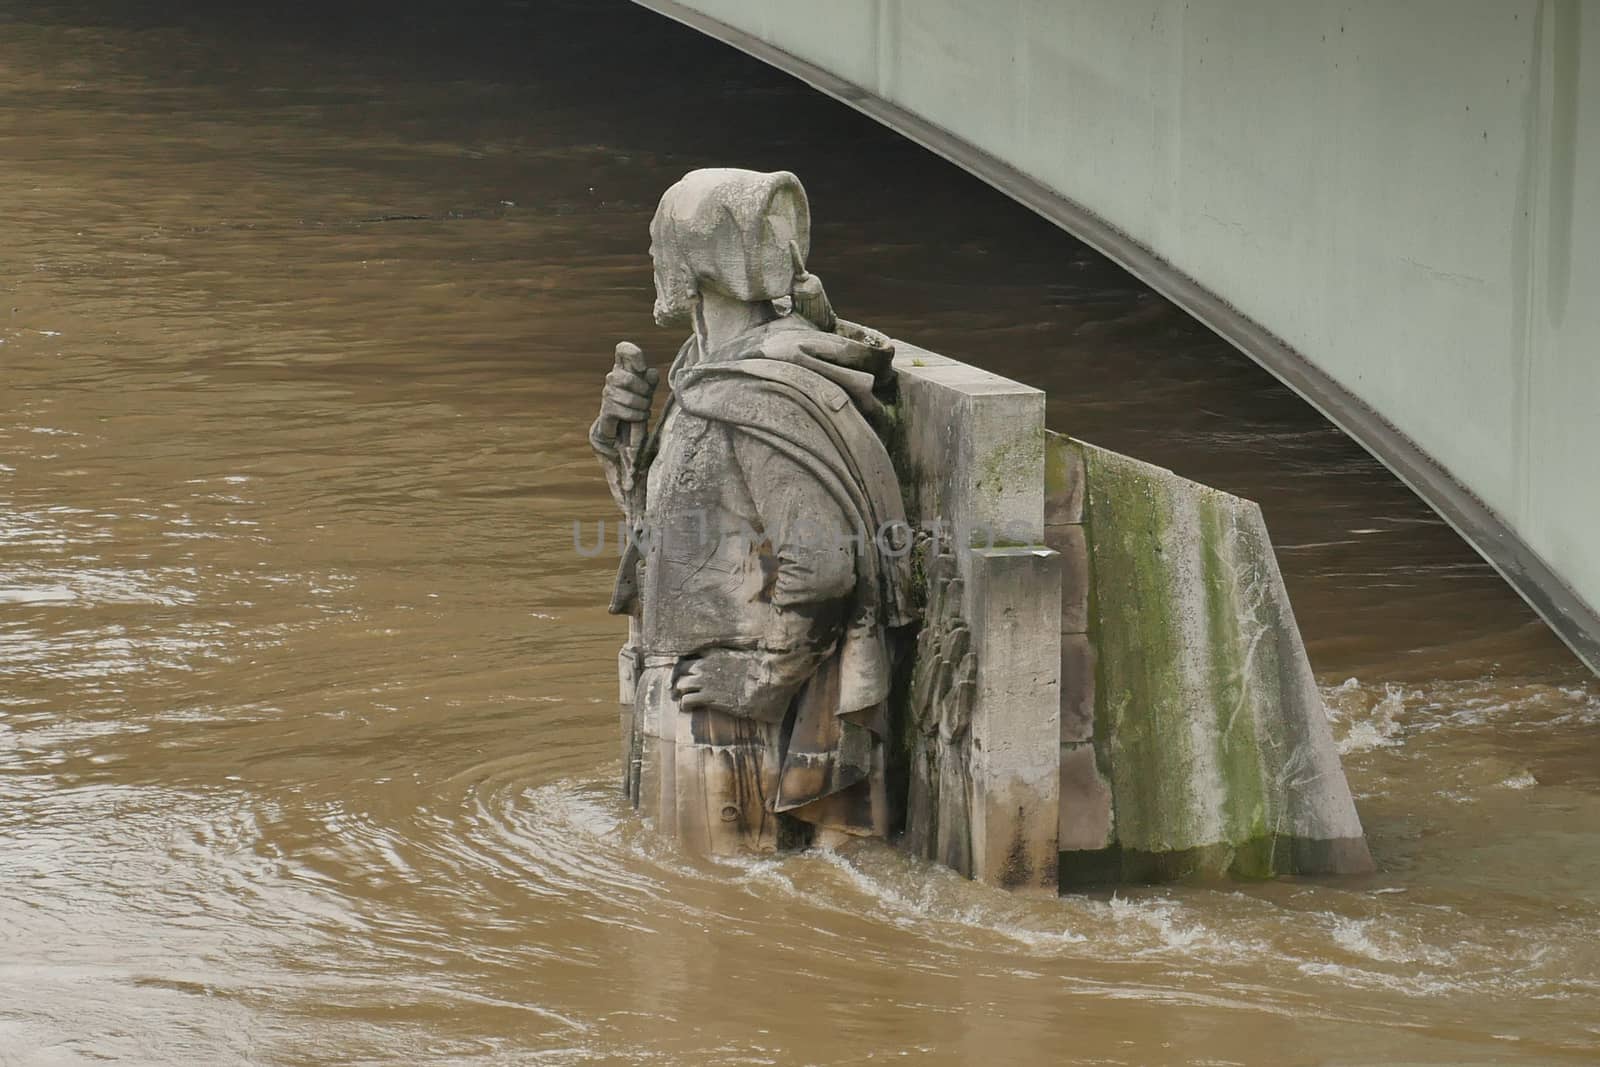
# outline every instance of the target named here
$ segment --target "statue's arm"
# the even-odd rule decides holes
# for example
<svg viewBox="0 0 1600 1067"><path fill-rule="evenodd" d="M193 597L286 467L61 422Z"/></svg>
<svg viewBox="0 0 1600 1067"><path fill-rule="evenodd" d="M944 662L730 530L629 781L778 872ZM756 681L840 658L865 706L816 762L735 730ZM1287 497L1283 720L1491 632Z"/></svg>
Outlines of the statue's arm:
<svg viewBox="0 0 1600 1067"><path fill-rule="evenodd" d="M845 618L856 584L854 530L842 507L803 465L761 441L736 433L733 453L760 520L758 553L765 580L758 598L771 604L766 631L755 650L710 649L685 665L675 686L686 707L706 706L769 721L780 721L793 696L832 652L843 631Z"/></svg>
<svg viewBox="0 0 1600 1067"><path fill-rule="evenodd" d="M849 597L854 592L856 571L853 522L828 490L804 464L762 440L746 434L734 434L733 452L759 519L767 555L763 562L767 577L763 598L782 609L796 609ZM775 634L774 645L783 646L792 642Z"/></svg>
<svg viewBox="0 0 1600 1067"><path fill-rule="evenodd" d="M627 496L623 484L620 449L615 438L607 435L601 418L597 418L590 428L589 441L593 450L600 462L613 499L620 510L627 511ZM646 431L647 422L643 421L634 424L642 435Z"/></svg>

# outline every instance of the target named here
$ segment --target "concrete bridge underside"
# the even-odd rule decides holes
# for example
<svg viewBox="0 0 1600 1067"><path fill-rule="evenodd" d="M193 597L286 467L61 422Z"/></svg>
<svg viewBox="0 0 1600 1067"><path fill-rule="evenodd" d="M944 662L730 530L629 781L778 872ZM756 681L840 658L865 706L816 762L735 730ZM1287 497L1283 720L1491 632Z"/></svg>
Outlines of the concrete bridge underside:
<svg viewBox="0 0 1600 1067"><path fill-rule="evenodd" d="M1488 559L1590 667L1600 672L1600 183L1600 12L1576 0L1205 0L637 0L792 74L945 156L1109 255L1274 373L1384 462Z"/></svg>

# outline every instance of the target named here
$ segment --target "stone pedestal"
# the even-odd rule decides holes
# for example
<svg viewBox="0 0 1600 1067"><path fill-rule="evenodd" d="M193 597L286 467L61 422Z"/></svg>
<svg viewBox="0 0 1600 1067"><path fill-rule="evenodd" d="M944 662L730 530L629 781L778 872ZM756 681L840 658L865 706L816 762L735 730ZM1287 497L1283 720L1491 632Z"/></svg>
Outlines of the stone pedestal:
<svg viewBox="0 0 1600 1067"><path fill-rule="evenodd" d="M922 560L927 609L901 722L909 775L906 845L915 852L997 885L1022 887L1091 884L1201 877L1355 873L1371 870L1371 860L1258 506L1144 463L1044 431L1041 392L897 341L900 400L893 450L912 523L940 521L944 552Z"/></svg>
<svg viewBox="0 0 1600 1067"><path fill-rule="evenodd" d="M968 610L977 669L971 726L973 742L969 765L972 787L972 872L975 877L1007 887L1054 888L1057 878L1059 783L1057 750L1060 727L1058 618L1061 581L1060 557L1044 546L969 550Z"/></svg>
<svg viewBox="0 0 1600 1067"><path fill-rule="evenodd" d="M901 709L906 760L911 765L906 837L909 848L976 878L1006 887L1054 890L1057 875L1059 790L1057 759L1060 729L1058 617L1061 609L1060 556L1044 544L1044 393L897 340L895 366L900 380L893 453L905 492L908 519L925 533L922 567L927 619L916 650L908 706Z"/></svg>

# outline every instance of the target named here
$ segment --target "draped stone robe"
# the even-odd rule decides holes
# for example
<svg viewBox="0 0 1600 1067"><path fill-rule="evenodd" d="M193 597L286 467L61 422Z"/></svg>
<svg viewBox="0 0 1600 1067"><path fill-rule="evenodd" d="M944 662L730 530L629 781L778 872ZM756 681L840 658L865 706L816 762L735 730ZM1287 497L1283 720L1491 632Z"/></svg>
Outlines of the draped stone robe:
<svg viewBox="0 0 1600 1067"><path fill-rule="evenodd" d="M767 850L804 839L807 823L859 834L885 834L889 817L884 789L886 713L891 671L887 631L910 621L907 560L880 552L875 536L887 525L905 522L898 483L886 450L868 420L881 411L871 390L888 370L891 348L878 335L844 324L853 337L819 331L802 317L793 314L749 331L706 359L691 337L668 374L674 395L645 453L648 464L643 537L619 574L619 607L641 611L634 660L638 669L628 741L630 796L662 825L702 851ZM681 708L671 689L687 660L713 658L732 667L751 706L735 711Z"/></svg>

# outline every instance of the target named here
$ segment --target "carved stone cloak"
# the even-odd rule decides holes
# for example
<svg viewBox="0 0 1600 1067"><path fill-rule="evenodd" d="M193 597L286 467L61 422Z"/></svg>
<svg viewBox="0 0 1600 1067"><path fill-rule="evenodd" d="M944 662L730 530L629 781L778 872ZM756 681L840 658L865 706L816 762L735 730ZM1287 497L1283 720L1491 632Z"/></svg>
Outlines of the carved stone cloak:
<svg viewBox="0 0 1600 1067"><path fill-rule="evenodd" d="M792 704L790 728L783 734L775 793L768 802L773 811L794 811L882 773L887 700L893 671L885 631L910 622L908 536L898 480L886 449L868 419L880 411L872 390L877 376L888 374L888 342L853 326L854 338L820 331L794 314L747 332L709 360L701 359L694 339L685 344L669 376L674 393L661 427L681 411L674 433L683 433L700 420L730 435L736 451L748 440L783 458L792 477L806 477L832 501L858 543L854 553L854 587L843 600L842 627L833 647L825 649ZM650 564L659 570L645 577L646 600L663 601L686 581L705 578L658 572L675 564L652 551ZM727 637L707 644L747 646L751 628L732 617L721 620ZM646 603L645 648L652 652L652 632L671 628L649 618L669 605ZM867 831L865 811L830 820ZM618 592L633 585L632 560L625 559ZM769 548L781 559L796 546L780 544ZM729 491L713 485L706 490L712 496ZM679 618L674 634L685 632Z"/></svg>

